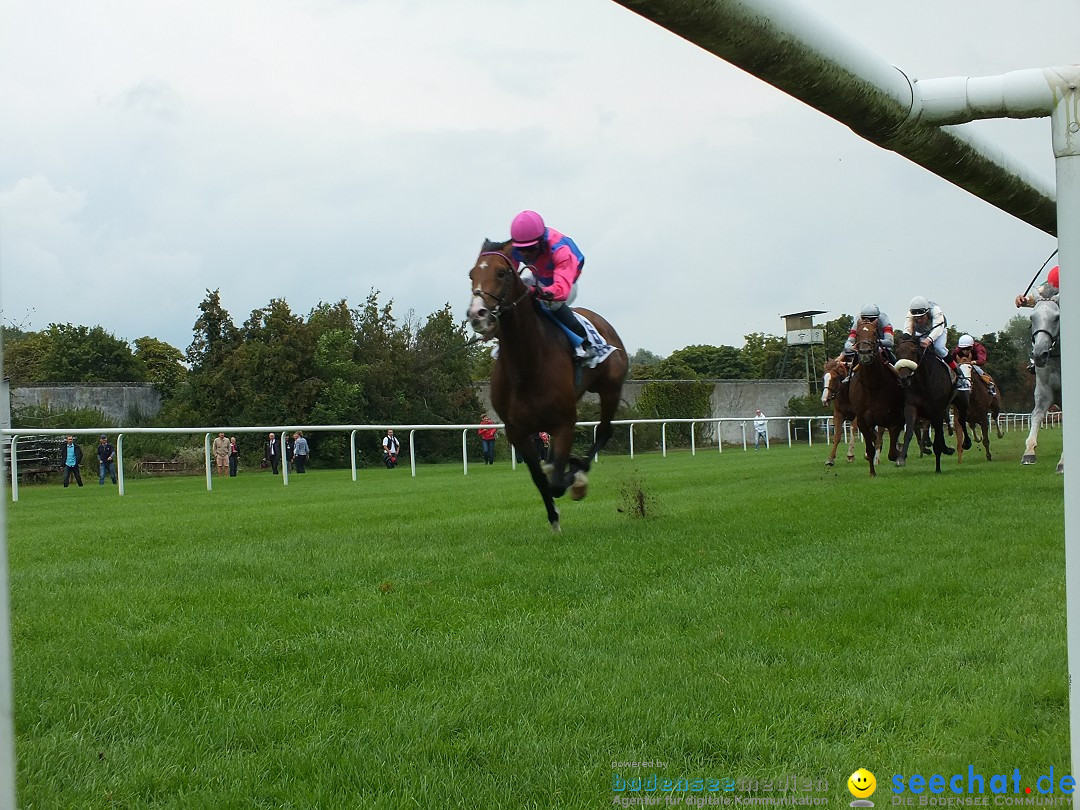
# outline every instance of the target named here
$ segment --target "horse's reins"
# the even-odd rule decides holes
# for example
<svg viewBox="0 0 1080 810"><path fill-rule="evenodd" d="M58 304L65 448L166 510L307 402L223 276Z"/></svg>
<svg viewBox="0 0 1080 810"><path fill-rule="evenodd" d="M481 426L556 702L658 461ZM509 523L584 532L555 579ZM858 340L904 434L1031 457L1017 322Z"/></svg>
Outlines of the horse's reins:
<svg viewBox="0 0 1080 810"><path fill-rule="evenodd" d="M527 287L523 294L506 307L505 293L506 285L504 283L502 292L497 295L481 289L477 288L473 290L474 295L485 297L494 300L496 303L491 312L492 316L497 319L501 317L504 307L509 310L513 309L523 300L528 296L529 292ZM512 260L503 253L498 251L486 251L479 254L480 257L487 256L498 256L507 263L510 272L515 273Z"/></svg>
<svg viewBox="0 0 1080 810"><path fill-rule="evenodd" d="M1045 267L1054 256L1059 252L1056 248L1039 269L1029 284L1023 295L1026 297Z"/></svg>
<svg viewBox="0 0 1080 810"><path fill-rule="evenodd" d="M1060 349L1057 355L1054 354L1055 350L1058 349L1058 337L1048 330L1046 329L1036 329L1031 334L1031 344L1034 346L1036 334L1037 335L1041 333L1048 335L1050 337L1051 345L1049 352L1050 356L1060 356Z"/></svg>

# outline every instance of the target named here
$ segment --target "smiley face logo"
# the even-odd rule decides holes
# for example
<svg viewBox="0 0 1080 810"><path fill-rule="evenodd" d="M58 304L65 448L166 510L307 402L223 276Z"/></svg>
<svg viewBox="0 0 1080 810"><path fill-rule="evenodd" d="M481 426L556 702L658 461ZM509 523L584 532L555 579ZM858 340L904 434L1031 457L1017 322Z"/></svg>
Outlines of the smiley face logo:
<svg viewBox="0 0 1080 810"><path fill-rule="evenodd" d="M876 788L876 778L870 771L864 768L860 768L849 776L847 784L849 790L854 797L861 799L866 798L872 795Z"/></svg>

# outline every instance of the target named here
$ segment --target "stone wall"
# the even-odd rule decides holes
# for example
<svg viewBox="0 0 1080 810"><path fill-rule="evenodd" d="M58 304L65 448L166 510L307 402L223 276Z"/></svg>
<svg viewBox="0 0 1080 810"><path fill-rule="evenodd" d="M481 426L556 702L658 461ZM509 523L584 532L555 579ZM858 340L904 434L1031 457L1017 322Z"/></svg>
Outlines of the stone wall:
<svg viewBox="0 0 1080 810"><path fill-rule="evenodd" d="M68 409L96 409L101 411L111 420L121 425L129 425L134 421L155 416L161 411L161 396L153 385L146 384L61 384L56 385L10 388L10 406L14 410L29 406L46 406L53 410Z"/></svg>
<svg viewBox="0 0 1080 810"><path fill-rule="evenodd" d="M810 394L808 381L799 379L780 380L724 380L715 382L710 400L712 418L741 417L749 420L753 419L756 409L760 408L768 418L787 415L787 402L794 397ZM629 407L634 407L647 381L628 381L623 387L623 403ZM721 423L721 434L723 441L734 443L742 441L742 426L738 423ZM477 395L487 412L495 416L490 400L490 386L488 382L477 383ZM781 422L769 422L769 438L782 438L786 441L786 425ZM699 437L715 440L715 424L698 426L697 433ZM586 394L584 400L596 402L597 398L592 394ZM752 439L752 428L748 427L748 436Z"/></svg>

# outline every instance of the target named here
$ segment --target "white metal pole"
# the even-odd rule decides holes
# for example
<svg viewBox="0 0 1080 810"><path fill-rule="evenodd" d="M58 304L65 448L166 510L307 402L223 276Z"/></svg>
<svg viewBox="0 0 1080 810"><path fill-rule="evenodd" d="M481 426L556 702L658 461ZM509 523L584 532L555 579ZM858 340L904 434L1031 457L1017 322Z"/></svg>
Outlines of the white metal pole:
<svg viewBox="0 0 1080 810"><path fill-rule="evenodd" d="M356 435L357 431L355 429L350 432L350 456L352 480L355 482L357 479L356 454Z"/></svg>
<svg viewBox="0 0 1080 810"><path fill-rule="evenodd" d="M0 496L0 807L16 809L16 781L13 710L13 680L10 605L10 588L8 566L6 509ZM15 441L17 437L13 436L11 447L13 500L17 500L17 479ZM3 475L3 458L0 452L0 479ZM2 377L2 361L0 361L0 377ZM2 357L2 346L0 346L0 357Z"/></svg>
<svg viewBox="0 0 1080 810"><path fill-rule="evenodd" d="M204 436L204 458L206 474L206 487L208 491L212 491L212 472L210 454L210 433L206 433Z"/></svg>
<svg viewBox="0 0 1080 810"><path fill-rule="evenodd" d="M10 447L11 449L11 475L12 501L15 502L19 501L18 482L17 435L12 435Z"/></svg>
<svg viewBox="0 0 1080 810"><path fill-rule="evenodd" d="M1080 285L1080 112L1077 108L1080 98L1076 82L1059 85L1055 92L1056 103L1051 117L1057 181L1058 246L1060 271L1071 291L1063 296L1061 302L1060 335L1063 356L1080 357L1080 296L1075 292ZM1080 457L1080 433L1073 419L1063 433L1064 458L1068 458L1073 471L1065 475L1064 486L1067 640L1070 697L1069 701L1072 775L1080 774L1080 701L1072 688L1080 674L1080 518L1076 506L1080 501L1080 475L1076 472ZM1071 363L1061 363L1062 403L1080 403L1080 377Z"/></svg>
<svg viewBox="0 0 1080 810"><path fill-rule="evenodd" d="M662 430L662 458L666 458L667 453L666 442L666 429L667 423L665 422L661 424Z"/></svg>
<svg viewBox="0 0 1080 810"><path fill-rule="evenodd" d="M416 429L410 431L409 437L410 459L411 474L415 479L416 475L416 468L415 445L414 440Z"/></svg>
<svg viewBox="0 0 1080 810"><path fill-rule="evenodd" d="M116 459L116 470L118 485L118 495L124 496L124 483L123 460L122 449L123 451L123 433L117 434Z"/></svg>
<svg viewBox="0 0 1080 810"><path fill-rule="evenodd" d="M290 461L287 450L286 443L286 439L287 431L282 430L279 445L281 456L283 486L288 486L288 469Z"/></svg>
<svg viewBox="0 0 1080 810"><path fill-rule="evenodd" d="M468 429L463 429L462 434L462 450L463 474L467 476L468 472L467 449L467 437Z"/></svg>

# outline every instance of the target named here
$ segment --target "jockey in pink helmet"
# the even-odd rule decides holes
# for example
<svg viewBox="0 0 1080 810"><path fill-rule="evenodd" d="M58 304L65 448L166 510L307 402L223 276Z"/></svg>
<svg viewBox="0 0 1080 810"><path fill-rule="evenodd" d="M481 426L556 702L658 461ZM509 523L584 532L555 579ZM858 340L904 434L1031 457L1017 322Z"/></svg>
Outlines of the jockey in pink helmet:
<svg viewBox="0 0 1080 810"><path fill-rule="evenodd" d="M1060 290L1059 276L1060 274L1059 266L1055 265L1049 272L1046 281L1037 287L1038 297L1034 294L1016 296L1015 303L1016 307L1034 307L1035 303L1040 299L1049 299L1059 294Z"/></svg>
<svg viewBox="0 0 1080 810"><path fill-rule="evenodd" d="M526 266L521 278L535 291L536 296L560 322L583 340L575 355L580 359L590 360L595 354L584 328L569 309L577 294L577 282L585 261L583 254L572 239L545 225L540 213L530 210L525 210L516 215L511 224L512 258Z"/></svg>
<svg viewBox="0 0 1080 810"><path fill-rule="evenodd" d="M1047 299L1056 299L1060 292L1059 278L1060 274L1059 266L1055 265L1049 272L1046 281L1039 285L1037 289L1038 297L1034 294L1022 295L1016 295L1015 304L1016 308L1025 307L1034 307L1038 300ZM1036 373L1035 359L1029 358L1027 371L1032 374Z"/></svg>

